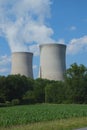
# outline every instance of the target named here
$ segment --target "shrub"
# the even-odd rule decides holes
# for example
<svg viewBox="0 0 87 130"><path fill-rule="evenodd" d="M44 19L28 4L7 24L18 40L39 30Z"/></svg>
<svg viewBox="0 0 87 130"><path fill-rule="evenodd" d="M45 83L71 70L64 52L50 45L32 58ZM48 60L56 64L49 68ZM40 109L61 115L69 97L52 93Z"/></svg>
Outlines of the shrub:
<svg viewBox="0 0 87 130"><path fill-rule="evenodd" d="M20 104L20 100L18 99L14 99L11 101L12 105L19 105Z"/></svg>

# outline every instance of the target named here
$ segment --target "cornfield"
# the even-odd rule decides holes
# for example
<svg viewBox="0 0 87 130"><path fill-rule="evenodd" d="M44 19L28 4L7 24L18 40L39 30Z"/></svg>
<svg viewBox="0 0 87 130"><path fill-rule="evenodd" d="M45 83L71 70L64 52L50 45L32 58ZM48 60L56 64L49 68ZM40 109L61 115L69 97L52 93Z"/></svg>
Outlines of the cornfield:
<svg viewBox="0 0 87 130"><path fill-rule="evenodd" d="M87 105L83 105L69 104L38 104L36 105L27 105L10 107L6 107L0 108L0 127L6 127L16 125L20 125L32 123L37 122L53 121L56 120L65 119L77 117L87 117Z"/></svg>

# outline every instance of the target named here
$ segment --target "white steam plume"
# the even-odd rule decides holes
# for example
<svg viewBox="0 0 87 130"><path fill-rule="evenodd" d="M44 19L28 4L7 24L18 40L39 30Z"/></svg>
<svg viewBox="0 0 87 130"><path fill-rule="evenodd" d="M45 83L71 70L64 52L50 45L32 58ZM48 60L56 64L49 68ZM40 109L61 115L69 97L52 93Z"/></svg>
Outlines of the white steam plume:
<svg viewBox="0 0 87 130"><path fill-rule="evenodd" d="M45 22L47 20L45 19L50 17L50 10L51 0L0 0L0 35L5 37L7 40L9 45L12 52L19 51L29 51L29 47L27 46L31 46L34 44L36 45L40 43L49 42L54 42L54 40L50 37L53 35L53 31L52 28L48 27Z"/></svg>

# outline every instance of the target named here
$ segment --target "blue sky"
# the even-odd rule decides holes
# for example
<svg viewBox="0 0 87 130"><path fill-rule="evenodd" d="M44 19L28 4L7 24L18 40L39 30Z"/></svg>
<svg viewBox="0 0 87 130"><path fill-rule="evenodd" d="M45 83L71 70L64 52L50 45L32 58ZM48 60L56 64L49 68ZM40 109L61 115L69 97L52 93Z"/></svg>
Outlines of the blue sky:
<svg viewBox="0 0 87 130"><path fill-rule="evenodd" d="M67 46L66 55L66 63L67 69L72 64L75 62L78 64L83 64L87 67L87 0L43 0L32 0L0 0L0 75L7 75L11 73L11 53L17 51L29 51L34 52L33 64L34 76L36 78L38 77L39 63L39 56L38 45L42 43L46 43L55 42L68 45Z"/></svg>

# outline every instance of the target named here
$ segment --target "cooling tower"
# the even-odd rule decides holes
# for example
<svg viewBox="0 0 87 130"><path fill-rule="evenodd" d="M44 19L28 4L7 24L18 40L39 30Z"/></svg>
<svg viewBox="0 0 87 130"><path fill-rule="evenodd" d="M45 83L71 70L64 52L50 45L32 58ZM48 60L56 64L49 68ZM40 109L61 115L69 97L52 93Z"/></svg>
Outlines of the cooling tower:
<svg viewBox="0 0 87 130"><path fill-rule="evenodd" d="M66 70L66 57L65 59L66 51L66 45L60 44L43 44L41 45L40 46L40 78L52 80L57 80L55 81L60 80L62 80L63 82L64 78L64 74Z"/></svg>
<svg viewBox="0 0 87 130"><path fill-rule="evenodd" d="M10 73L15 74L17 74L24 75L28 77L33 78L32 62L32 60L33 54L28 52L15 52L13 53L12 54L12 72Z"/></svg>

